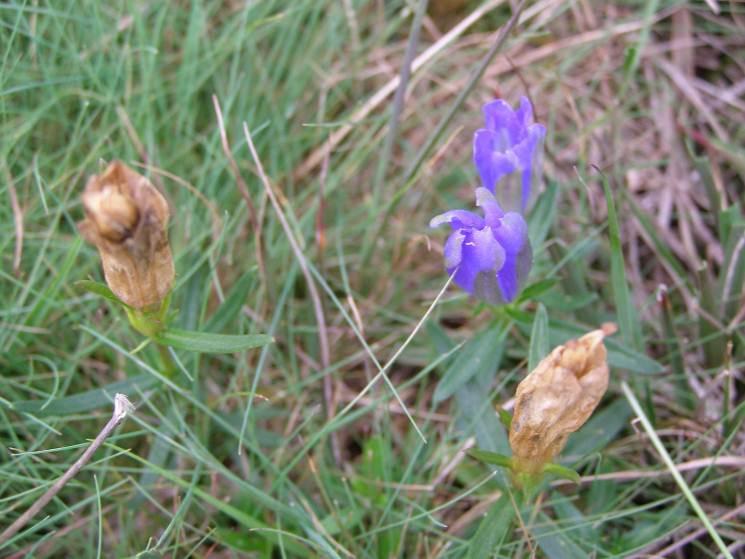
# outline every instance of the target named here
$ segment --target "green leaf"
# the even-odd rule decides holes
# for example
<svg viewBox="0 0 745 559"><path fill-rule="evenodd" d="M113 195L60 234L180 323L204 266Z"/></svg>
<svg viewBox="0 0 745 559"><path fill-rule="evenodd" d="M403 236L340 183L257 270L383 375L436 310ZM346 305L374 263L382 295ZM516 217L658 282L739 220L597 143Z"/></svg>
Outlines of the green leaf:
<svg viewBox="0 0 745 559"><path fill-rule="evenodd" d="M240 315L241 309L249 294L254 287L256 282L255 278L256 274L253 269L246 273L234 283L224 301L216 310L206 323L205 329L209 331L224 331L233 320Z"/></svg>
<svg viewBox="0 0 745 559"><path fill-rule="evenodd" d="M558 279L545 279L531 284L526 287L522 291L518 297L515 305L519 306L520 303L534 299L543 294L549 291L558 283Z"/></svg>
<svg viewBox="0 0 745 559"><path fill-rule="evenodd" d="M512 467L512 459L507 456L493 452L481 449L471 449L466 453L471 457L487 464L496 465L500 467L511 469Z"/></svg>
<svg viewBox="0 0 745 559"><path fill-rule="evenodd" d="M551 518L544 514L539 514L538 521L532 526L532 531L538 545L548 559L589 559L589 555L570 538L571 532L564 532Z"/></svg>
<svg viewBox="0 0 745 559"><path fill-rule="evenodd" d="M511 427L512 418L512 414L504 408L499 407L498 412L499 418L502 424L504 425L505 429L509 431Z"/></svg>
<svg viewBox="0 0 745 559"><path fill-rule="evenodd" d="M481 521L477 530L469 544L467 559L480 559L497 556L498 551L509 532L515 513L515 508L511 505L508 493L503 493L501 497L492 505L487 514Z"/></svg>
<svg viewBox="0 0 745 559"><path fill-rule="evenodd" d="M626 346L622 343L612 338L606 338L604 342L608 351L608 361L610 366L641 374L657 374L663 372L664 368L661 364L645 355ZM548 326L550 346L554 347L564 343L570 339L579 337L587 333L591 328L556 319L549 319ZM532 327L532 318L530 314L513 307L505 307L505 313L517 322L523 332L528 333Z"/></svg>
<svg viewBox="0 0 745 559"><path fill-rule="evenodd" d="M589 421L576 432L571 435L563 452L563 456L569 459L575 460L602 449L613 440L626 426L632 410L624 398L617 399L592 415Z"/></svg>
<svg viewBox="0 0 745 559"><path fill-rule="evenodd" d="M640 322L631 298L625 272L625 264L622 250L619 224L615 204L607 178L602 175L602 181L607 204L608 218L608 227L610 246L611 284L621 335L626 345L636 350L642 348L641 333L639 329Z"/></svg>
<svg viewBox="0 0 745 559"><path fill-rule="evenodd" d="M557 464L553 463L549 463L543 466L544 473L551 474L561 478L570 480L577 484L581 483L580 482L580 477L578 473L574 470L570 468Z"/></svg>
<svg viewBox="0 0 745 559"><path fill-rule="evenodd" d="M258 537L249 532L236 530L230 528L217 526L211 536L214 540L225 546L244 553L257 553L261 557L267 557L271 556L272 542Z"/></svg>
<svg viewBox="0 0 745 559"><path fill-rule="evenodd" d="M155 336L155 342L181 349L203 353L231 353L264 346L274 341L272 337L264 334L244 335L229 335L190 331L172 328L168 328Z"/></svg>
<svg viewBox="0 0 745 559"><path fill-rule="evenodd" d="M548 355L550 351L550 346L548 320L548 316L545 306L539 302L533 323L528 358L528 372L533 371L542 359Z"/></svg>
<svg viewBox="0 0 745 559"><path fill-rule="evenodd" d="M464 384L487 367L496 368L501 360L501 356L504 348L504 339L506 335L506 330L500 326L495 326L479 334L463 346L459 352L458 356L442 377L434 393L434 402L438 403L450 397Z"/></svg>
<svg viewBox="0 0 745 559"><path fill-rule="evenodd" d="M106 284L92 280L81 280L74 283L75 287L95 294L125 307L130 307L117 297Z"/></svg>
<svg viewBox="0 0 745 559"><path fill-rule="evenodd" d="M550 181L545 191L539 196L535 205L528 219L528 228L529 238L534 250L534 254L538 254L547 236L550 229L554 222L557 209L558 186L556 182Z"/></svg>

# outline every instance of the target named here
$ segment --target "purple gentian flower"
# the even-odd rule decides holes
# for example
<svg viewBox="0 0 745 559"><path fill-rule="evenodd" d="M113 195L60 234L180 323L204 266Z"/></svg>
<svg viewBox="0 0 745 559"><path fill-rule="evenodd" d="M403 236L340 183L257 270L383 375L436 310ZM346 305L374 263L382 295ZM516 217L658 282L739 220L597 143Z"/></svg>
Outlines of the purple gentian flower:
<svg viewBox="0 0 745 559"><path fill-rule="evenodd" d="M527 233L527 224L520 213L503 211L492 193L484 188L476 188L476 199L484 214L483 218L471 212L463 210L448 211L430 220L430 227L436 227L444 223L449 223L453 231L444 246L445 265L449 273L455 272L454 279L455 283L474 296L493 304L499 304L512 301L517 295L529 272L532 264L532 252Z"/></svg>
<svg viewBox="0 0 745 559"><path fill-rule="evenodd" d="M496 195L507 210L525 211L533 185L540 173L540 156L543 139L546 131L543 125L533 123L533 116L530 102L524 95L520 100L520 107L516 111L504 100L498 99L483 106L486 128L477 130L474 136L474 146L473 159L480 176L483 186ZM497 190L497 182L504 178Z"/></svg>

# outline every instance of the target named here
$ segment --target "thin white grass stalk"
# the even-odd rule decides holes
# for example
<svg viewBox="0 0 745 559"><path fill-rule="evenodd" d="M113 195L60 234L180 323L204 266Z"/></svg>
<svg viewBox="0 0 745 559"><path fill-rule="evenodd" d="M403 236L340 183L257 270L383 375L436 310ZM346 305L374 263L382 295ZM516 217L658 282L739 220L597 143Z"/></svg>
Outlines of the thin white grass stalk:
<svg viewBox="0 0 745 559"><path fill-rule="evenodd" d="M116 393L114 400L114 411L111 418L87 449L53 485L23 514L0 535L0 547L11 538L21 529L45 506L56 496L59 492L90 460L93 455L115 429L134 409L132 405L124 394Z"/></svg>
<svg viewBox="0 0 745 559"><path fill-rule="evenodd" d="M322 367L327 370L330 365L330 351L323 307L319 294L301 247L297 241L289 224L283 212L280 204L273 190L254 145L247 123L243 121L243 130L260 179L280 221L306 281L313 305L319 332L318 333ZM331 411L331 402L328 402L329 412ZM245 430L241 429L241 441ZM240 441L239 443L239 455L240 453Z"/></svg>
<svg viewBox="0 0 745 559"><path fill-rule="evenodd" d="M387 375L388 370L412 340L446 291L452 281L453 276L451 275L432 303L404 342L384 366L381 367L379 363L373 356L371 351L359 332L354 328L355 332L369 352L379 370L378 374L373 378L368 383L341 411L339 415L343 415L353 408L358 403L377 381L382 376L385 380L395 395L399 404L411 422L424 443L426 444L426 439L416 424L405 405L401 400L394 386Z"/></svg>
<svg viewBox="0 0 745 559"><path fill-rule="evenodd" d="M704 526L724 557L728 559L733 559L732 555L712 524L708 516L702 508L697 499L686 482L681 475L672 459L665 448L651 423L644 412L639 402L625 381L621 385L624 393L632 408L641 422L651 441L694 511L700 519Z"/></svg>
<svg viewBox="0 0 745 559"><path fill-rule="evenodd" d="M244 134L261 180L294 252L303 273L306 277L311 297L313 301L320 328L325 326L323 319L323 311L320 299L307 262L301 249L283 212L280 204L272 188L254 145L247 123L243 122ZM386 369L408 344L430 312L447 286L443 290L404 344L401 348L385 367L381 367L366 343L362 343L381 372L368 385L362 394L373 385L377 378L382 375L415 430L425 444L426 439L408 410L393 384L385 373ZM328 364L330 360L327 352L324 360L324 349L323 344L321 348L322 360ZM319 336L322 342L326 339L325 336ZM328 345L325 350L328 352Z"/></svg>
<svg viewBox="0 0 745 559"><path fill-rule="evenodd" d="M365 534L367 538L377 533L387 531L421 519L427 519L441 527L447 527L443 523L437 520L433 515L442 510L447 510L460 501L463 500L475 492L484 485L492 480L497 475L497 471L493 471L477 483L453 498L430 509L398 521L372 529Z"/></svg>
<svg viewBox="0 0 745 559"><path fill-rule="evenodd" d="M616 481L620 482L659 478L669 474L669 472L661 471L635 470L623 470L625 471L610 472L606 473L583 476L579 479L581 484L591 484L597 481ZM720 467L745 468L745 457L729 455L721 455L698 459L676 464L676 469L680 472L695 470L717 466ZM550 483L552 487L567 485L576 486L574 480L563 479L559 479Z"/></svg>

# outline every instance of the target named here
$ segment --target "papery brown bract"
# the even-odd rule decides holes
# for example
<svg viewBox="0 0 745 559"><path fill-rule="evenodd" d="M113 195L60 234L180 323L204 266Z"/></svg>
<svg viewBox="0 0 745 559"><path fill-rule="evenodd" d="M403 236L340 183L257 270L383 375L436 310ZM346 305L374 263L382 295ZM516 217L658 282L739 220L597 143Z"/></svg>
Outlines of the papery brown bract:
<svg viewBox="0 0 745 559"><path fill-rule="evenodd" d="M600 401L608 386L609 376L606 351L603 341L605 336L615 331L615 326L610 326L593 331L580 338L557 347L519 384L516 392L514 412L510 427L509 440L512 447L514 470L528 474L539 474L545 465L553 460L563 448L569 435L581 427L588 419Z"/></svg>
<svg viewBox="0 0 745 559"><path fill-rule="evenodd" d="M124 303L138 310L156 310L169 293L173 284L174 274L174 264L167 236L167 225L170 214L167 201L148 179L118 161L113 161L101 175L92 176L87 183L82 198L86 218L77 225L83 237L99 249L107 285Z"/></svg>

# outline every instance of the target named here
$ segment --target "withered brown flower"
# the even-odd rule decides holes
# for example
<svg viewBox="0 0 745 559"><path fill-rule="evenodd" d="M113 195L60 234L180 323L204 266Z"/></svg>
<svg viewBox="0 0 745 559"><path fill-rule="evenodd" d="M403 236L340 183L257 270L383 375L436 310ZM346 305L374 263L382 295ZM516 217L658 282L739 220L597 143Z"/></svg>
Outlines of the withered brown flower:
<svg viewBox="0 0 745 559"><path fill-rule="evenodd" d="M557 347L518 385L509 436L515 470L530 474L540 474L544 465L552 461L563 448L569 435L580 428L589 418L607 389L609 378L606 349L603 343L603 338L616 330L614 324L603 327Z"/></svg>
<svg viewBox="0 0 745 559"><path fill-rule="evenodd" d="M123 302L138 310L156 310L171 290L174 277L174 265L167 235L167 226L170 213L167 201L148 179L118 161L113 161L101 175L94 175L88 180L82 198L86 218L77 225L83 237L99 249L107 285Z"/></svg>

